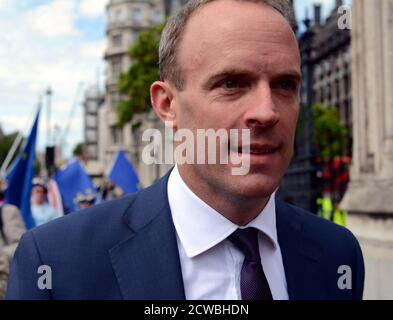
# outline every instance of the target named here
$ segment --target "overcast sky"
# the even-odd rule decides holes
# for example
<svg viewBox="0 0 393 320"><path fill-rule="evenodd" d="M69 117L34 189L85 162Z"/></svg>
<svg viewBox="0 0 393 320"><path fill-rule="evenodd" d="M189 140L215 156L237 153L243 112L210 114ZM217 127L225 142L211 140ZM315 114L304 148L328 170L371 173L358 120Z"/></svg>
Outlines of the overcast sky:
<svg viewBox="0 0 393 320"><path fill-rule="evenodd" d="M46 89L50 85L53 91L52 104L52 126L58 126L58 132L63 132L73 105L79 83L83 82L85 88L95 83L98 77L103 82L105 66L102 59L105 46L105 6L109 0L0 0L0 123L6 134L20 129L26 134L30 127L39 97ZM83 117L82 108L79 104L74 115L66 142L63 146L66 155L70 155L75 144L83 140ZM308 6L310 18L313 16L312 4L317 1L324 4L323 14L326 16L332 9L335 0L295 0L297 19L303 19ZM46 143L46 108L44 108L41 117L39 135L39 150L43 150Z"/></svg>

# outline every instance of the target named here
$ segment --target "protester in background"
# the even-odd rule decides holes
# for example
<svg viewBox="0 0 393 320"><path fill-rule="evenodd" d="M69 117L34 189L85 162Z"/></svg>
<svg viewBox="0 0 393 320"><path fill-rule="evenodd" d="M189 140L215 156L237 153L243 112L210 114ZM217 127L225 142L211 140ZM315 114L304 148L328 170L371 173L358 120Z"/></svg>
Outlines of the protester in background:
<svg viewBox="0 0 393 320"><path fill-rule="evenodd" d="M110 181L105 181L102 187L101 187L103 191L102 192L102 197L104 201L108 201L113 200L119 198L124 195L124 192L114 184Z"/></svg>
<svg viewBox="0 0 393 320"><path fill-rule="evenodd" d="M19 241L26 229L19 210L16 206L5 204L4 198L4 194L7 187L7 183L5 179L0 179L0 299L4 298L8 276L10 263Z"/></svg>
<svg viewBox="0 0 393 320"><path fill-rule="evenodd" d="M47 195L48 191L45 185L41 183L36 183L33 187L31 198L31 209L33 217L37 226L41 225L50 221L56 218L60 217L59 213L50 205L47 199Z"/></svg>
<svg viewBox="0 0 393 320"><path fill-rule="evenodd" d="M0 245L9 261L11 262L14 253L20 239L22 235L26 229L21 215L19 210L16 206L7 204L4 203L4 195L7 184L5 179L2 179L0 183L0 201L3 203L0 207Z"/></svg>
<svg viewBox="0 0 393 320"><path fill-rule="evenodd" d="M0 206L3 206L5 203L5 190L6 190L8 185L5 177L0 177Z"/></svg>
<svg viewBox="0 0 393 320"><path fill-rule="evenodd" d="M8 275L9 269L9 265L8 260L4 252L0 246L0 300L4 299L7 285Z"/></svg>
<svg viewBox="0 0 393 320"><path fill-rule="evenodd" d="M92 193L88 194L78 194L77 198L76 200L80 209L83 209L88 208L94 205L96 200L96 196Z"/></svg>

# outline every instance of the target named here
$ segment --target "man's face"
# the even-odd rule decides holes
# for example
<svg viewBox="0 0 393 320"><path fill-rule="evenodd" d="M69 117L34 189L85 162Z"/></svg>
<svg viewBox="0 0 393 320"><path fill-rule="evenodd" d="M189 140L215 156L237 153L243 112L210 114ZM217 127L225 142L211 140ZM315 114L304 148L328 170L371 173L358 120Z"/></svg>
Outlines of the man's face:
<svg viewBox="0 0 393 320"><path fill-rule="evenodd" d="M38 205L42 204L46 202L46 197L44 189L40 186L37 186L33 188L32 193L32 199L31 199L33 204Z"/></svg>
<svg viewBox="0 0 393 320"><path fill-rule="evenodd" d="M82 209L91 207L93 205L92 202L86 201L82 201L79 203L79 207Z"/></svg>
<svg viewBox="0 0 393 320"><path fill-rule="evenodd" d="M299 51L295 37L289 25L281 15L271 7L255 3L231 1L217 1L206 5L193 14L188 23L178 50L178 62L182 69L185 82L184 90L176 90L172 102L176 117L175 129L188 128L195 132L198 129L251 129L251 139L250 172L244 176L232 176L232 164L202 165L181 165L181 173L192 182L204 181L209 187L224 193L245 197L266 197L273 193L288 166L293 153L294 136L299 107L300 61Z"/></svg>

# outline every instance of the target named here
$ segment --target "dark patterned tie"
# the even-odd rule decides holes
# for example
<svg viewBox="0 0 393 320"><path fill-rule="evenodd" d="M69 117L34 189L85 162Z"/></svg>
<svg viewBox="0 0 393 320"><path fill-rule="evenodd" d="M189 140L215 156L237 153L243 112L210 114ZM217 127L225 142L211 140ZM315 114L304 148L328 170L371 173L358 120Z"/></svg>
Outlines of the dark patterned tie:
<svg viewBox="0 0 393 320"><path fill-rule="evenodd" d="M228 238L245 256L241 271L240 285L241 289L242 300L273 300L271 292L265 275L263 271L259 250L258 239L258 230L254 228L247 228L245 229L238 229L232 234Z"/></svg>

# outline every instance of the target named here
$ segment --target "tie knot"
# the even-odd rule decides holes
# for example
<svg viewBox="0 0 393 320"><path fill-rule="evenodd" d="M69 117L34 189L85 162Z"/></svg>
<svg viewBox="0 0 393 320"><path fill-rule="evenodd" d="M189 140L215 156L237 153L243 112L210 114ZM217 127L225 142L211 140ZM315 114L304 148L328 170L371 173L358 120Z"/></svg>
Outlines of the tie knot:
<svg viewBox="0 0 393 320"><path fill-rule="evenodd" d="M244 229L238 229L227 238L245 255L245 259L248 261L256 262L260 263L260 258L258 240L258 230L254 228L248 228Z"/></svg>

